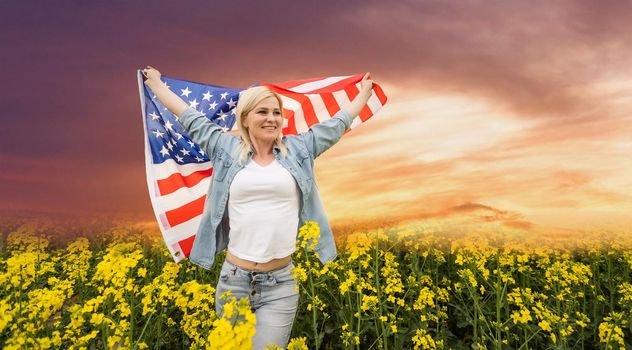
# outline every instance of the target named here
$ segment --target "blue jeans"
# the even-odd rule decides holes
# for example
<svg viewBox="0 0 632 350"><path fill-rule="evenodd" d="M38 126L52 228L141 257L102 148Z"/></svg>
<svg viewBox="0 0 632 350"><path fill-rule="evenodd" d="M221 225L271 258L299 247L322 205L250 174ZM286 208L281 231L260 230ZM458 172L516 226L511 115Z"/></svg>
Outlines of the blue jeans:
<svg viewBox="0 0 632 350"><path fill-rule="evenodd" d="M230 290L232 295L238 299L243 298L249 298L251 309L256 314L256 332L253 338L253 349L263 349L267 345L273 343L282 348L287 347L298 305L299 295L297 284L290 271L294 266L293 260L286 266L267 272L253 272L242 269L225 260L222 266L216 290L215 306L218 317L222 316L224 300L219 298L224 292Z"/></svg>

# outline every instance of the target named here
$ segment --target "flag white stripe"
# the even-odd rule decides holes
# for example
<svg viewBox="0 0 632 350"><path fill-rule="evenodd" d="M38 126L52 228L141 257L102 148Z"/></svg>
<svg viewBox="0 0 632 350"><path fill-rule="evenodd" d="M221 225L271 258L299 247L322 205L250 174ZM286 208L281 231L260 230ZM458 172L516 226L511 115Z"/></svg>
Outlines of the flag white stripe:
<svg viewBox="0 0 632 350"><path fill-rule="evenodd" d="M331 118L331 116L328 111L326 106L320 94L308 94L306 95L311 102L315 112L316 116L320 123Z"/></svg>
<svg viewBox="0 0 632 350"><path fill-rule="evenodd" d="M192 187L183 187L172 193L162 196L156 197L154 202L160 212L166 212L180 207L198 199L203 196L206 195L210 186L211 177L207 177L194 186Z"/></svg>
<svg viewBox="0 0 632 350"><path fill-rule="evenodd" d="M334 98L337 102L341 109L342 108L343 108L349 104L350 104L350 100L348 95L347 94L344 90L340 90L340 91L333 92L333 96Z"/></svg>
<svg viewBox="0 0 632 350"><path fill-rule="evenodd" d="M169 245L176 243L192 236L196 234L199 227L201 221L202 215L198 215L190 220L170 229L166 230L164 237L166 244Z"/></svg>
<svg viewBox="0 0 632 350"><path fill-rule="evenodd" d="M200 171L204 171L212 168L212 163L209 161L198 163L193 163L181 165L172 159L169 159L164 162L159 164L152 164L152 169L156 179L158 180L167 178L175 173L179 173L184 176L187 176L195 172Z"/></svg>
<svg viewBox="0 0 632 350"><path fill-rule="evenodd" d="M288 109L294 111L294 115L295 127L298 133L307 131L309 129L305 121L303 111L301 104L297 101L291 98L286 96L282 96L283 98L283 105Z"/></svg>
<svg viewBox="0 0 632 350"><path fill-rule="evenodd" d="M305 83L294 87L288 90L299 93L308 93L328 86L339 82L340 81L350 77L351 76L338 76L336 77L330 77L320 80Z"/></svg>
<svg viewBox="0 0 632 350"><path fill-rule="evenodd" d="M371 95L368 100L367 105L370 109L372 112L372 114L374 114L383 106L381 103L381 102L374 92Z"/></svg>

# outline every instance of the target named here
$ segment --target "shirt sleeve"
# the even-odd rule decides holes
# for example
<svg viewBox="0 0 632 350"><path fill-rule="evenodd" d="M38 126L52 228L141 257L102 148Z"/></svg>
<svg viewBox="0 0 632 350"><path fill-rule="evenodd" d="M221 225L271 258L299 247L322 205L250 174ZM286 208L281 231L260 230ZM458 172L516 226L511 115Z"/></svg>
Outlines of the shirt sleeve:
<svg viewBox="0 0 632 350"><path fill-rule="evenodd" d="M332 117L332 118L312 126L307 132L301 133L298 135L306 146L308 150L312 153L314 158L317 157L339 141L342 135L350 128L353 118L346 110L342 109Z"/></svg>
<svg viewBox="0 0 632 350"><path fill-rule="evenodd" d="M211 160L214 160L216 150L222 139L228 137L229 134L225 133L222 128L207 118L200 112L189 106L178 118L178 120L187 132L193 141L201 147L209 156Z"/></svg>

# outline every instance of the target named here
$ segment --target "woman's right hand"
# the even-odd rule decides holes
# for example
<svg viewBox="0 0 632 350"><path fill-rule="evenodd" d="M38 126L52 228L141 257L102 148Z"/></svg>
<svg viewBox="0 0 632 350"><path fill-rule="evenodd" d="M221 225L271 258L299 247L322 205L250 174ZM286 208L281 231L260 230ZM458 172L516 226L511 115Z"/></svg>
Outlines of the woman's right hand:
<svg viewBox="0 0 632 350"><path fill-rule="evenodd" d="M142 70L143 75L148 78L145 82L145 84L156 81L160 81L161 75L161 73L156 69L151 66L148 65L145 69Z"/></svg>

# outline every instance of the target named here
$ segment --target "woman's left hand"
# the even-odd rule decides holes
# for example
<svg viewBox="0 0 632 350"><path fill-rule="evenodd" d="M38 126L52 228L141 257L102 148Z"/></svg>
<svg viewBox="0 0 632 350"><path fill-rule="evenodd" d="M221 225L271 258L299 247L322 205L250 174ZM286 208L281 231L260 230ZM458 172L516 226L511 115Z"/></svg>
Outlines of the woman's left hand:
<svg viewBox="0 0 632 350"><path fill-rule="evenodd" d="M373 85L373 80L369 79L369 77L370 73L366 73L363 77L360 83L360 93L365 96L366 96L367 101L370 94L371 96L371 92Z"/></svg>
<svg viewBox="0 0 632 350"><path fill-rule="evenodd" d="M373 80L369 79L369 74L371 73L366 73L360 82L359 91L358 95L351 102L346 108L350 115L355 118L360 112L367 103L372 93L373 84Z"/></svg>

